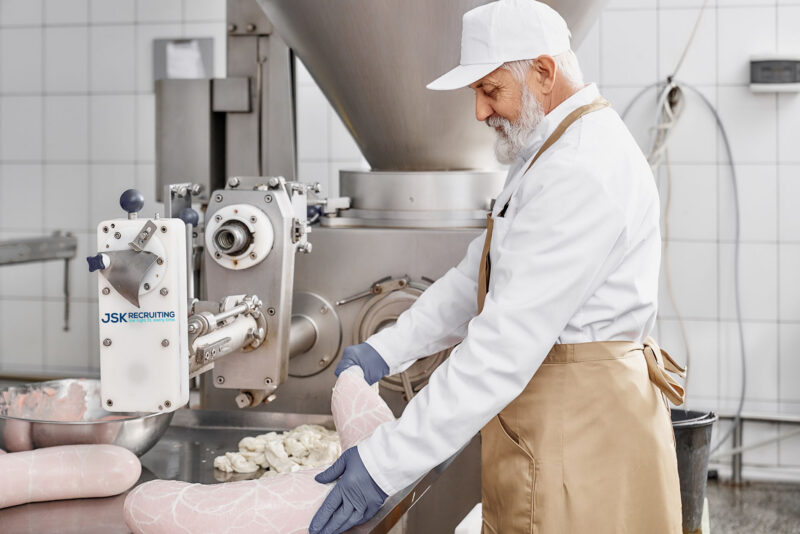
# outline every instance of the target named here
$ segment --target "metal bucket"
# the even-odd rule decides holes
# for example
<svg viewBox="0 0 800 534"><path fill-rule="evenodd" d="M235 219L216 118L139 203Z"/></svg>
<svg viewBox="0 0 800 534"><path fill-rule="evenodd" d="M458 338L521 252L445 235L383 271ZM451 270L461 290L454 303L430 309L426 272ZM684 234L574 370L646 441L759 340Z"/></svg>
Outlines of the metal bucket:
<svg viewBox="0 0 800 534"><path fill-rule="evenodd" d="M706 489L708 464L713 423L717 420L717 416L712 412L705 412L677 409L672 409L671 413L676 444L682 508L683 530L684 534L691 534L700 533Z"/></svg>

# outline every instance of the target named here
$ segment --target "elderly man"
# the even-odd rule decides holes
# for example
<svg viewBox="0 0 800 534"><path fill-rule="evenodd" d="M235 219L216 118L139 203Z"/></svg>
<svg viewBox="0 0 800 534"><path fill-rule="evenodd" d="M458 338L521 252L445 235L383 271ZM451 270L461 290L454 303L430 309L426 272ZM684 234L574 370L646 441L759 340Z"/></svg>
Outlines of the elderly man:
<svg viewBox="0 0 800 534"><path fill-rule="evenodd" d="M358 364L372 383L412 361L460 342L397 421L384 424L317 478L323 484L340 479L311 523L310 533L338 533L373 516L386 497L398 491L455 452L481 430L483 533L681 533L681 509L674 440L666 398L680 405L684 391L667 372L683 372L648 336L654 325L660 257L659 200L648 164L622 121L592 85L584 86L565 21L547 5L531 0L501 0L470 10L463 18L461 64L429 85L430 89L472 88L476 97L476 118L497 131L497 159L511 165L507 181L488 218L487 231L469 245L465 258L426 291L395 325L346 350L337 371Z"/></svg>

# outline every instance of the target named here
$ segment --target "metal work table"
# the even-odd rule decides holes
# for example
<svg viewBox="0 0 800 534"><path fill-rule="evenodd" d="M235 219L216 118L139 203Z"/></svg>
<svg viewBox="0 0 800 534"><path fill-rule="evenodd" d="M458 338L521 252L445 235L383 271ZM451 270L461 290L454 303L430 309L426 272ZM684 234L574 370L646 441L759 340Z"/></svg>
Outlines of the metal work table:
<svg viewBox="0 0 800 534"><path fill-rule="evenodd" d="M170 427L158 443L142 457L142 474L136 485L158 478L210 484L228 481L259 478L264 471L248 474L223 473L213 468L213 458L229 451L237 450L239 441L244 437L272 431L288 430L302 424L317 424L333 428L332 416L260 412L178 410ZM126 493L117 497L36 503L0 510L0 530L5 534L131 534L124 522L122 510ZM386 534L401 520L403 516L425 493L457 456L455 455L414 484L388 499L377 515L370 521L347 532L361 534Z"/></svg>

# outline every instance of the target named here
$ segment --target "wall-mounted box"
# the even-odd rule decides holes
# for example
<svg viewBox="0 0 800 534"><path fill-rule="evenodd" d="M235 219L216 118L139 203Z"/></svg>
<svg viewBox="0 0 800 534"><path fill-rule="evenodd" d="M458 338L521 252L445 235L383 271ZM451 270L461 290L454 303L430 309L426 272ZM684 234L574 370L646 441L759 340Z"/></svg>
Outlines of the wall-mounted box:
<svg viewBox="0 0 800 534"><path fill-rule="evenodd" d="M750 86L752 91L761 93L768 92L800 92L800 56L792 56L772 54L773 55L761 55L752 57L750 63L751 82Z"/></svg>

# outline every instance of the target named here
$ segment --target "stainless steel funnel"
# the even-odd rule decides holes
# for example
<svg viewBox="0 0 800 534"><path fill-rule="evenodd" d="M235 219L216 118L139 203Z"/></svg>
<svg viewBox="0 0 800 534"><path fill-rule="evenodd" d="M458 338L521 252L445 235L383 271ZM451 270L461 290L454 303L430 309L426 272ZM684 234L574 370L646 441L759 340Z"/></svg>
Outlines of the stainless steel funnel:
<svg viewBox="0 0 800 534"><path fill-rule="evenodd" d="M457 64L460 57L461 20L464 12L487 2L478 0L257 0L280 35L301 59L353 136L372 168L376 170L450 170L492 168L498 165L493 154L494 133L474 118L473 97L468 89L452 92L427 91L425 85ZM553 0L547 2L564 16L573 33L573 48L581 42L606 0Z"/></svg>

